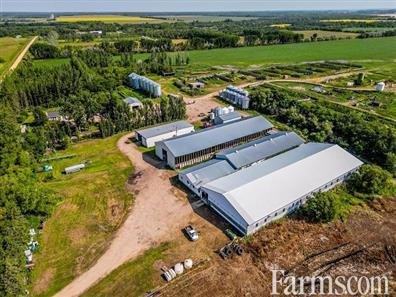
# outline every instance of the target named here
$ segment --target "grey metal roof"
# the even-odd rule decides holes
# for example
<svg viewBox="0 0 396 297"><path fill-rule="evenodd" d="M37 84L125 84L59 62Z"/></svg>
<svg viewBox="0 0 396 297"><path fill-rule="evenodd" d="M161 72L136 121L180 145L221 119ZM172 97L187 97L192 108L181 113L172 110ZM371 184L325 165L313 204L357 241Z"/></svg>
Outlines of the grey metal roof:
<svg viewBox="0 0 396 297"><path fill-rule="evenodd" d="M226 114L219 115L218 118L219 118L223 121L225 122L230 120L235 119L241 118L241 114L239 112L235 111L234 112L230 112Z"/></svg>
<svg viewBox="0 0 396 297"><path fill-rule="evenodd" d="M357 168L364 163L337 145L330 144L308 143L257 164L235 172L206 184L204 188L220 193L236 210L249 225L278 210L328 183Z"/></svg>
<svg viewBox="0 0 396 297"><path fill-rule="evenodd" d="M176 157L196 152L240 138L249 135L273 128L273 125L267 120L261 116L256 116L252 117L248 117L229 123L219 125L208 128L189 134L162 141L163 145Z"/></svg>
<svg viewBox="0 0 396 297"><path fill-rule="evenodd" d="M152 137L168 133L174 131L182 129L194 127L191 124L185 121L176 121L178 122L174 122L149 128L147 129L135 131L143 137L147 139Z"/></svg>
<svg viewBox="0 0 396 297"><path fill-rule="evenodd" d="M221 160L213 159L208 161L189 168L184 170L178 174L183 175L190 181L190 183L197 188L198 188L209 182L229 174L235 172L235 169L225 160Z"/></svg>
<svg viewBox="0 0 396 297"><path fill-rule="evenodd" d="M139 99L132 97L128 97L123 100L123 102L126 104L136 106L141 106L142 104L142 103Z"/></svg>
<svg viewBox="0 0 396 297"><path fill-rule="evenodd" d="M304 143L304 140L294 132L278 132L271 135L263 137L254 141L220 152L216 154L217 158L228 160L232 164L234 168L241 168L262 160L264 160L270 157L298 146Z"/></svg>
<svg viewBox="0 0 396 297"><path fill-rule="evenodd" d="M48 111L47 114L48 118L56 118L61 116L61 113L58 111Z"/></svg>

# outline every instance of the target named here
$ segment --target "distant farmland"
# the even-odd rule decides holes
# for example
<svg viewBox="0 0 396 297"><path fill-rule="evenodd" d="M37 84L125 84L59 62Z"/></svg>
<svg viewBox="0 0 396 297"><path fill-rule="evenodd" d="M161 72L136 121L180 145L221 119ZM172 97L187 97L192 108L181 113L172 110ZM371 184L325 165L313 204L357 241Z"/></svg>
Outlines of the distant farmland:
<svg viewBox="0 0 396 297"><path fill-rule="evenodd" d="M389 37L387 38L380 38L341 40L320 42L265 46L221 49L190 51L188 54L193 64L218 65L235 65L240 66L259 65L275 63L293 63L326 60L347 60L351 61L358 60L382 60L393 61L396 57L395 44L396 46L396 37Z"/></svg>
<svg viewBox="0 0 396 297"><path fill-rule="evenodd" d="M299 33L304 35L304 38L310 38L316 33L318 38L326 38L334 36L334 37L339 38L354 38L359 35L357 33L345 32L333 31L313 30L305 30L303 31L294 31L295 33Z"/></svg>
<svg viewBox="0 0 396 297"><path fill-rule="evenodd" d="M4 38L0 38L0 77L2 76L4 72L8 69L20 51L21 51L28 41L28 39L24 38L20 38L2 37Z"/></svg>
<svg viewBox="0 0 396 297"><path fill-rule="evenodd" d="M56 22L67 22L71 23L78 22L107 22L112 23L110 22L117 23L152 23L165 22L166 20L154 18L134 16L111 15L76 15L72 16L61 16L57 17Z"/></svg>

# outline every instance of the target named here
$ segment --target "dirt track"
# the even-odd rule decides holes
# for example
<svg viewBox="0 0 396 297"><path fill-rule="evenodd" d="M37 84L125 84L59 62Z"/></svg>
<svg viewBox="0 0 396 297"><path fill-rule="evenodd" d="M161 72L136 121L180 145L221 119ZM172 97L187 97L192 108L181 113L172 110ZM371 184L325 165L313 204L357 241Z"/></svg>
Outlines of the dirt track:
<svg viewBox="0 0 396 297"><path fill-rule="evenodd" d="M37 40L38 36L36 36L31 39L31 40L24 48L20 53L11 66L10 65L9 71L11 71L15 70L23 59L29 49L36 40Z"/></svg>
<svg viewBox="0 0 396 297"><path fill-rule="evenodd" d="M173 187L169 179L172 173L168 171L164 170L159 171L156 167L143 160L144 155L136 149L135 144L129 143L128 139L133 134L129 134L124 136L118 141L117 145L121 152L125 154L133 163L135 170L135 174L128 183L128 189L135 194L135 203L132 210L124 223L117 232L109 248L95 264L87 271L78 277L71 283L55 295L59 297L70 297L79 295L91 286L123 263L135 257L146 250L160 243L172 239L172 235L180 230L188 220L193 211L190 204L184 199L177 198L181 195L186 195L179 190ZM172 219L177 214L177 220ZM175 191L179 192L175 196Z"/></svg>

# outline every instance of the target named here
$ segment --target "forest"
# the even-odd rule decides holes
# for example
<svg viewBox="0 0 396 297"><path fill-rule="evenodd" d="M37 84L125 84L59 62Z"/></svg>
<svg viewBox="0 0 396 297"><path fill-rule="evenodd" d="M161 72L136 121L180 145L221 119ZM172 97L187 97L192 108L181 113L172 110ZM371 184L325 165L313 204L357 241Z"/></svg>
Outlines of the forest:
<svg viewBox="0 0 396 297"><path fill-rule="evenodd" d="M300 97L291 90L282 90L269 86L255 88L251 95L251 108L258 111L272 116L277 120L302 133L305 137L311 141L337 143L337 144L367 161L381 166L396 176L396 130L393 123L388 124L380 123L371 119L367 119L365 115L349 109L326 102L302 102L294 99Z"/></svg>

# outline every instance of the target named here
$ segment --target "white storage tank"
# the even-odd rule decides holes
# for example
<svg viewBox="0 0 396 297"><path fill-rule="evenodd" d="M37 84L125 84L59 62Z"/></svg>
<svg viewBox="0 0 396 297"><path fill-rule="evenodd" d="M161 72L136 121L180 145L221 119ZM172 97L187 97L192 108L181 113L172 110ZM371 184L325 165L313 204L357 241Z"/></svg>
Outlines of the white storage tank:
<svg viewBox="0 0 396 297"><path fill-rule="evenodd" d="M376 87L376 91L381 92L383 92L385 87L385 83L383 82L381 82L377 84Z"/></svg>
<svg viewBox="0 0 396 297"><path fill-rule="evenodd" d="M184 262L184 267L187 271L187 269L191 269L193 265L193 263L192 259L186 259Z"/></svg>
<svg viewBox="0 0 396 297"><path fill-rule="evenodd" d="M209 114L210 120L214 120L215 116L214 112L212 112Z"/></svg>
<svg viewBox="0 0 396 297"><path fill-rule="evenodd" d="M228 109L229 113L231 113L235 111L235 110L233 106L229 106Z"/></svg>
<svg viewBox="0 0 396 297"><path fill-rule="evenodd" d="M228 114L229 112L229 111L228 107L224 107L223 106L222 111L223 116L224 114Z"/></svg>
<svg viewBox="0 0 396 297"><path fill-rule="evenodd" d="M185 271L184 270L183 264L179 263L177 263L174 267L174 272L175 270L176 274L180 275L181 274Z"/></svg>
<svg viewBox="0 0 396 297"><path fill-rule="evenodd" d="M85 164L80 164L72 166L71 166L64 169L64 173L67 174L68 174L80 171L81 169L85 168Z"/></svg>

